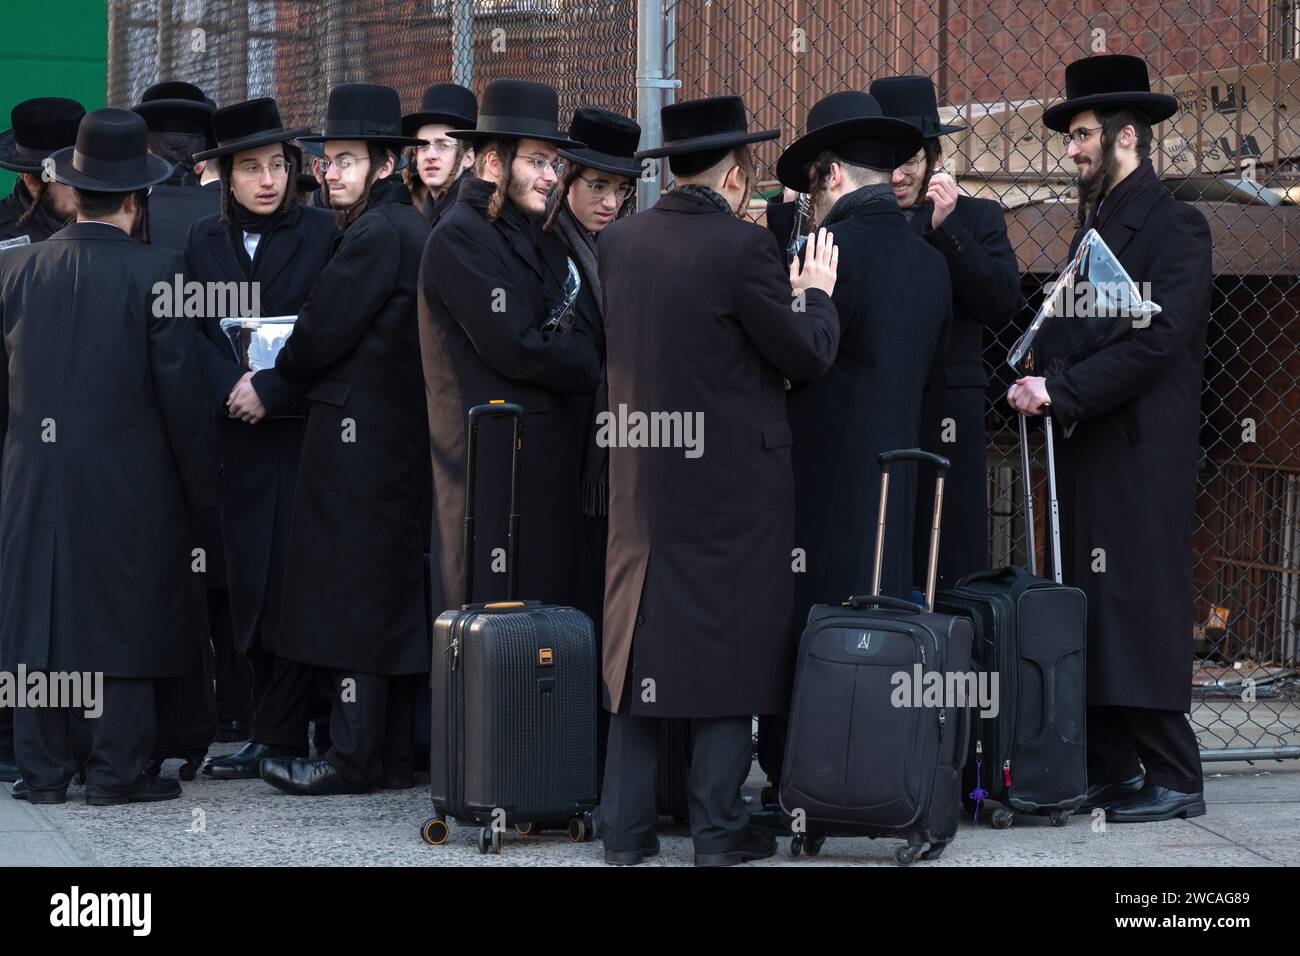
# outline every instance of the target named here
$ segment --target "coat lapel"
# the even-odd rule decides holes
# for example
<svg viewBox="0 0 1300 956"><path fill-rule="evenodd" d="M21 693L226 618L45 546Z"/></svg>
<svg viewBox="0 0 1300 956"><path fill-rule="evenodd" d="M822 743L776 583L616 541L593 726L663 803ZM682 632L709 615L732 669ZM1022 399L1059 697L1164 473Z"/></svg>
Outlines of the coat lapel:
<svg viewBox="0 0 1300 956"><path fill-rule="evenodd" d="M247 279L248 275L240 258L235 251L233 244L236 240L235 231L215 217L207 225L205 236L211 253L219 264L221 273L237 280L239 278Z"/></svg>
<svg viewBox="0 0 1300 956"><path fill-rule="evenodd" d="M296 229L287 225L264 236L259 244L253 266L253 278L262 283L271 284L292 258L301 243L301 237Z"/></svg>
<svg viewBox="0 0 1300 956"><path fill-rule="evenodd" d="M1143 185L1130 199L1118 213L1114 221L1106 225L1103 237L1117 258L1121 257L1125 249L1137 233L1141 231L1154 205L1165 192L1165 188L1159 180L1153 180Z"/></svg>

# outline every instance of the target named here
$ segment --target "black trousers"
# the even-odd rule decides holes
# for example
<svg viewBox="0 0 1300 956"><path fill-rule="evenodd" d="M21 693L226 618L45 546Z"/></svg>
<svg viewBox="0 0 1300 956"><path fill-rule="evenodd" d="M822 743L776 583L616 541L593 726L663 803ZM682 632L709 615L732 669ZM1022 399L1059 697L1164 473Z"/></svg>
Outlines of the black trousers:
<svg viewBox="0 0 1300 956"><path fill-rule="evenodd" d="M1089 784L1100 784L1128 780L1144 771L1148 782L1186 793L1202 792L1203 784L1198 742L1186 715L1182 712L1134 707L1092 706L1087 709L1087 739Z"/></svg>
<svg viewBox="0 0 1300 956"><path fill-rule="evenodd" d="M330 719L331 746L325 756L342 777L354 783L379 784L385 774L413 773L413 728L415 692L422 675L405 675L396 677L336 670L333 675L335 692Z"/></svg>
<svg viewBox="0 0 1300 956"><path fill-rule="evenodd" d="M14 737L14 709L6 707L0 707L0 762L15 762Z"/></svg>
<svg viewBox="0 0 1300 956"><path fill-rule="evenodd" d="M752 765L751 716L691 719L692 754L688 777L688 807L694 847L697 852L724 852L731 849L750 819L740 793ZM656 778L661 718L615 714L610 715L608 744L599 814L599 833L606 849L624 851L640 848L643 835L654 830L656 823Z"/></svg>
<svg viewBox="0 0 1300 956"><path fill-rule="evenodd" d="M90 719L78 708L19 708L15 710L14 732L19 768L25 782L34 791L63 791L84 759L87 786L106 793L123 793L129 790L148 764L155 737L154 684L153 680L104 677L102 695L102 714Z"/></svg>
<svg viewBox="0 0 1300 956"><path fill-rule="evenodd" d="M270 746L291 747L307 752L308 722L319 713L316 701L319 678L319 669L312 665L278 657L270 652L255 649L246 656L251 669L253 706L250 739L254 743Z"/></svg>
<svg viewBox="0 0 1300 956"><path fill-rule="evenodd" d="M224 722L237 721L247 727L254 710L249 662L235 649L230 596L228 589L209 588L207 592L207 604L210 633L214 657L215 687L218 720Z"/></svg>

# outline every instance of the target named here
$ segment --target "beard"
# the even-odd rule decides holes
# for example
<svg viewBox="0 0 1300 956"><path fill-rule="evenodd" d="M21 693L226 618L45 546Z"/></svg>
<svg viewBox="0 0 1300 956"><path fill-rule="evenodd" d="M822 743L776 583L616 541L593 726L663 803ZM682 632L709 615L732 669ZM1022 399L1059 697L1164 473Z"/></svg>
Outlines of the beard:
<svg viewBox="0 0 1300 956"><path fill-rule="evenodd" d="M1113 143L1109 142L1103 137L1100 162L1088 164L1095 167L1086 173L1080 173L1077 179L1080 212L1082 216L1087 209L1100 201L1118 166Z"/></svg>

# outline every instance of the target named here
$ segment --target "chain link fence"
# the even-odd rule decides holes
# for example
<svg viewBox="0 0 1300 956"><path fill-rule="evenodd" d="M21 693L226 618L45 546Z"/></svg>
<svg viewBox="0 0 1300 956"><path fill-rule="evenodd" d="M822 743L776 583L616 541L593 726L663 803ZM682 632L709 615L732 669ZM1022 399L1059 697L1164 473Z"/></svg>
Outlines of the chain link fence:
<svg viewBox="0 0 1300 956"><path fill-rule="evenodd" d="M657 111L662 102L726 93L743 95L756 127L780 129L780 140L756 147L761 169L771 171L782 144L801 133L809 106L835 89L864 89L878 76L923 72L935 79L944 119L966 129L944 140L945 165L965 193L999 200L1019 259L1027 308L1004 329L987 336L991 563L1023 562L1015 423L1002 397L1010 381L1005 355L1065 260L1075 221L1074 170L1059 140L1041 125L1042 109L1062 93L1065 63L1094 53L1135 53L1150 62L1154 88L1179 99L1178 116L1156 128L1152 162L1171 190L1203 211L1213 230L1215 275L1205 381L1194 551L1193 718L1206 759L1300 756L1300 314L1300 3L1294 0L1135 0L1108 12L1099 0L895 0L883 3L864 0L378 0L374 2L276 0L109 0L109 102L129 106L152 81L181 78L198 84L221 105L260 95L275 95L287 122L319 126L330 85L351 80L389 83L413 110L425 85L451 79L481 91L495 77L545 81L559 89L562 117L586 103L640 118L646 145L658 141ZM778 188L769 172L750 206L756 220ZM640 201L651 201L661 184L643 181Z"/></svg>

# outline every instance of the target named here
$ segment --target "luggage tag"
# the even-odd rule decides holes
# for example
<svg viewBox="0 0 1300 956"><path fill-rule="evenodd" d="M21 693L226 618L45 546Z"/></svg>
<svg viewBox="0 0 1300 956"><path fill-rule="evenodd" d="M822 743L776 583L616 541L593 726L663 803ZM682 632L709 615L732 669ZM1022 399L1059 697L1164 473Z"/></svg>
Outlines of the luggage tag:
<svg viewBox="0 0 1300 956"><path fill-rule="evenodd" d="M977 824L981 806L988 795L987 791L982 788L981 781L982 759L982 741L977 740L976 749L976 788L968 794L975 803L972 823Z"/></svg>

